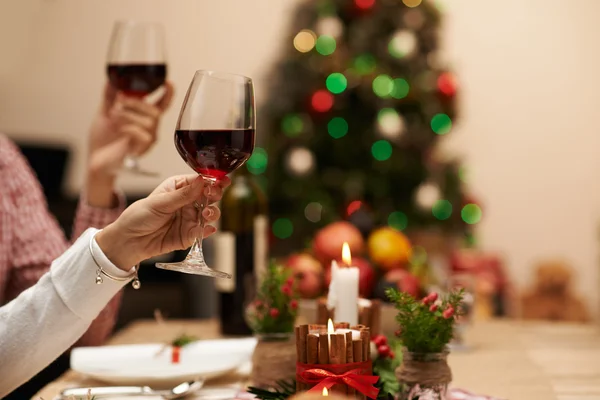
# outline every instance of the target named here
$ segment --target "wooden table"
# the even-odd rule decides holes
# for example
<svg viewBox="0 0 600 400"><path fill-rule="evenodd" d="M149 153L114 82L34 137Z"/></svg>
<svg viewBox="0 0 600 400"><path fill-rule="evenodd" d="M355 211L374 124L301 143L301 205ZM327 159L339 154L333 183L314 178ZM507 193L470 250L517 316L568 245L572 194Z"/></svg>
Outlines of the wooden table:
<svg viewBox="0 0 600 400"><path fill-rule="evenodd" d="M453 374L453 385L480 394L486 394L512 400L600 400L600 331L596 326L502 321L490 321L476 323L467 334L467 341L472 347L470 351L453 352L449 358ZM110 340L109 344L124 344L169 341L182 332L195 335L202 339L219 338L218 324L214 321L170 321L161 325L153 321L138 321L118 333ZM66 387L98 386L98 382L87 380L73 371L69 371L38 393L34 399L51 400ZM244 377L230 377L240 383Z"/></svg>

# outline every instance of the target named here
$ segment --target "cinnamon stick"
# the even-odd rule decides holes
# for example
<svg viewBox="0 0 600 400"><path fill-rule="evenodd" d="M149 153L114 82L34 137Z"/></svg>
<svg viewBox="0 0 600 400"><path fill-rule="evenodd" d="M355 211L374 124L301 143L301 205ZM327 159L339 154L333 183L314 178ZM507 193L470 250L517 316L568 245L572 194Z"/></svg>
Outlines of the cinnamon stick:
<svg viewBox="0 0 600 400"><path fill-rule="evenodd" d="M297 361L303 363L307 363L307 343L308 329L308 325L300 325L298 328L298 339L296 343L298 355L299 355ZM303 383L297 383L297 389L298 391L306 389L308 385Z"/></svg>
<svg viewBox="0 0 600 400"><path fill-rule="evenodd" d="M367 327L371 327L372 325L372 305L370 305L363 308L361 315L363 319L362 321L359 320L360 323L366 325Z"/></svg>
<svg viewBox="0 0 600 400"><path fill-rule="evenodd" d="M353 353L354 361L356 362L360 362L365 361L363 357L363 346L362 341L361 339L357 339L352 341ZM365 399L365 396L359 393L357 393L354 389L354 393L356 396L356 400L360 399L361 400Z"/></svg>
<svg viewBox="0 0 600 400"><path fill-rule="evenodd" d="M346 360L345 335L343 334L333 334L329 336L331 341L330 354L330 360L331 364L345 364ZM342 384L336 384L331 388L332 392L347 395L347 389L346 385Z"/></svg>
<svg viewBox="0 0 600 400"><path fill-rule="evenodd" d="M319 364L328 364L329 362L329 344L328 335L326 334L320 334L319 339L319 345L318 354Z"/></svg>
<svg viewBox="0 0 600 400"><path fill-rule="evenodd" d="M318 352L319 336L315 334L308 334L307 339L307 364L317 364L319 360L318 359Z"/></svg>
<svg viewBox="0 0 600 400"><path fill-rule="evenodd" d="M326 299L322 298L318 299L317 319L317 323L320 324L327 324L329 318L331 318L330 315L327 305Z"/></svg>
<svg viewBox="0 0 600 400"><path fill-rule="evenodd" d="M337 322L339 323L334 323L334 329L349 329L350 325L349 323L345 322Z"/></svg>
<svg viewBox="0 0 600 400"><path fill-rule="evenodd" d="M377 299L373 299L375 300L371 300L371 335L375 336L379 335L381 331L381 301Z"/></svg>
<svg viewBox="0 0 600 400"><path fill-rule="evenodd" d="M309 333L316 333L327 332L327 328L326 325L320 324L310 324L308 325L309 329Z"/></svg>
<svg viewBox="0 0 600 400"><path fill-rule="evenodd" d="M350 328L353 330L357 330L360 331L361 329L366 327L365 325L359 324L357 325L356 325Z"/></svg>
<svg viewBox="0 0 600 400"><path fill-rule="evenodd" d="M353 348L352 332L350 331L349 331L345 333L345 337L346 359L346 363L354 363ZM353 396L356 392L356 390L348 385L347 390L347 394Z"/></svg>
<svg viewBox="0 0 600 400"><path fill-rule="evenodd" d="M363 361L367 361L370 360L370 329L368 328L362 328L360 331L360 335L362 342L363 350L362 348L363 357Z"/></svg>

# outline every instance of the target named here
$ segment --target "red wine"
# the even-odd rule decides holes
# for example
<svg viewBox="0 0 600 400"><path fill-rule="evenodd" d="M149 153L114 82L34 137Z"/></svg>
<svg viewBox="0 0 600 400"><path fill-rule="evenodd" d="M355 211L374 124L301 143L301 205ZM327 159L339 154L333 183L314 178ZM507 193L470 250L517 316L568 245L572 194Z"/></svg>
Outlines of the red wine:
<svg viewBox="0 0 600 400"><path fill-rule="evenodd" d="M107 69L110 83L117 89L130 96L142 97L153 92L165 83L166 75L166 64L110 64Z"/></svg>
<svg viewBox="0 0 600 400"><path fill-rule="evenodd" d="M254 129L241 129L237 130L179 130L175 132L175 145L180 155L190 167L200 174L218 179L222 178L242 165L250 156L253 150L255 134Z"/></svg>

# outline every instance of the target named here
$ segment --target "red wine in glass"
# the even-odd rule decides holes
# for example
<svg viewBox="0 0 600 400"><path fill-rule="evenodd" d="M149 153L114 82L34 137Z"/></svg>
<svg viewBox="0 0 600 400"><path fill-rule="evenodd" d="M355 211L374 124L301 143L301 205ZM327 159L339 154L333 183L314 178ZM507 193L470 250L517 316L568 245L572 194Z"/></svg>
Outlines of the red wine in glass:
<svg viewBox="0 0 600 400"><path fill-rule="evenodd" d="M112 86L130 96L139 97L143 97L153 92L165 83L167 69L165 63L158 63L154 64L109 64L107 69L109 80Z"/></svg>
<svg viewBox="0 0 600 400"><path fill-rule="evenodd" d="M193 170L206 177L218 180L239 167L250 157L254 147L255 129L234 129L232 130L176 130L175 135L175 146L180 155Z"/></svg>

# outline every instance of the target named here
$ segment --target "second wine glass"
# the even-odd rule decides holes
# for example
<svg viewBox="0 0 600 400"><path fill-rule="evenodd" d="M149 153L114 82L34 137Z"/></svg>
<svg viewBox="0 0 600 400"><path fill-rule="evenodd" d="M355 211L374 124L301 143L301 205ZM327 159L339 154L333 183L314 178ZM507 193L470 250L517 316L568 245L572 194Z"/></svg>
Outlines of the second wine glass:
<svg viewBox="0 0 600 400"><path fill-rule="evenodd" d="M177 151L187 164L204 178L208 184L213 184L243 165L250 156L254 148L255 136L255 112L253 83L250 78L240 75L211 71L196 71L184 100L177 124L174 139ZM156 263L157 267L191 274L225 278L232 278L229 274L211 269L205 262L202 249L202 237L198 237L184 261L173 263ZM207 199L204 195L198 206L199 224L204 225L202 211L207 205Z"/></svg>
<svg viewBox="0 0 600 400"><path fill-rule="evenodd" d="M127 96L145 98L155 92L165 83L167 71L166 60L166 49L164 28L161 24L153 22L118 21L114 24L107 57L107 71L109 82L113 87ZM125 169L140 175L157 176L158 174L141 169L136 158L128 156L125 161Z"/></svg>

